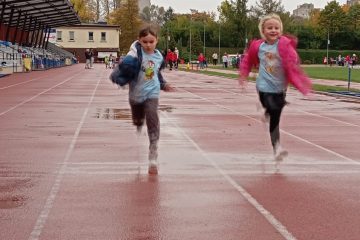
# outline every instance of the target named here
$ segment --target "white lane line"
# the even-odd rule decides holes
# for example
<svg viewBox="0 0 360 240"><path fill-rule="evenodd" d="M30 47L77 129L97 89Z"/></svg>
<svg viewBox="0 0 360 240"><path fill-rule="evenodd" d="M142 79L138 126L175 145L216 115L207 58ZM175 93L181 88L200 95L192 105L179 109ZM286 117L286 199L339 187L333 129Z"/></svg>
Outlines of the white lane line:
<svg viewBox="0 0 360 240"><path fill-rule="evenodd" d="M47 77L40 77L38 78L37 78L30 80L14 84L4 87L0 88L0 90L2 90L13 87L24 84L34 81L45 78Z"/></svg>
<svg viewBox="0 0 360 240"><path fill-rule="evenodd" d="M58 86L63 84L67 82L81 74L82 73L77 73L79 74L75 74L75 75L68 78L52 87L45 90L41 92L26 100L25 100L14 106L5 111L1 112L0 115L1 116L23 105L33 100L39 96L49 91L50 91Z"/></svg>
<svg viewBox="0 0 360 240"><path fill-rule="evenodd" d="M269 175L273 176L274 174L290 176L310 176L316 177L320 175L327 175L331 176L338 175L359 174L360 170L332 170L328 171L324 170L318 171L298 170L279 170L281 171L273 170L262 170L222 170L228 175L241 175L243 176L248 175L253 176L258 175L262 176ZM103 171L97 170L82 170L74 169L66 170L64 174L71 175L130 175L147 174L147 166L143 166L145 167L140 167L140 174L138 168L134 168L133 170L124 170L124 169ZM203 170L196 171L188 170L180 170L176 169L172 170L166 169L165 172L161 170L161 176L189 176L200 177L198 176L206 177L219 176L219 172L212 173L207 170L204 174ZM164 169L163 166L161 169Z"/></svg>
<svg viewBox="0 0 360 240"><path fill-rule="evenodd" d="M314 116L321 118L327 119L335 122L350 126L355 127L360 127L360 125L347 122L330 117L324 116L319 114L308 112L303 110L297 109L290 107L289 108L298 112L305 113L303 114ZM239 94L239 93L228 90L223 90L222 88L222 92L223 91L234 94L235 95L239 95L244 96L248 98L254 98L244 94Z"/></svg>
<svg viewBox="0 0 360 240"><path fill-rule="evenodd" d="M360 127L360 125L355 124L347 122L340 120L334 118L321 115L320 114L312 113L302 110L298 109L295 109L295 111L296 111L307 114L308 115L310 115L318 117L323 118L337 122L343 124L354 127Z"/></svg>
<svg viewBox="0 0 360 240"><path fill-rule="evenodd" d="M307 140L295 135L288 132L284 130L281 130L281 132L287 135L292 136L292 137L309 144L314 146L320 149L336 156L343 159L356 164L360 164L360 162L353 159L347 157L334 151L321 146L317 144L311 142Z"/></svg>
<svg viewBox="0 0 360 240"><path fill-rule="evenodd" d="M280 131L285 134L289 136L293 137L301 141L311 145L327 152L343 159L357 164L360 164L360 162L353 159L347 157L343 155L331 150L314 143L311 142L305 139L290 133L286 131L281 129ZM257 119L247 115L245 115L237 111L222 105L216 103L206 98L200 96L184 89L184 91L189 93L201 99L219 107L237 114L255 121L259 123L261 123L261 121Z"/></svg>
<svg viewBox="0 0 360 240"><path fill-rule="evenodd" d="M282 166L308 166L306 165L313 166L358 166L358 164L350 162L338 162L332 161L310 162L301 162L295 161L287 160L281 163ZM82 167L90 167L94 166L99 165L110 167L115 166L136 166L136 167L140 164L136 162L72 162L67 164L69 165L67 166ZM246 166L248 165L252 166L265 165L274 165L274 161L267 160L261 161L262 160L247 161L243 161L239 158L234 161L228 162L223 161L221 162L225 165L242 165ZM147 165L147 162L141 162L140 165ZM167 140L166 141L166 145L168 145Z"/></svg>
<svg viewBox="0 0 360 240"><path fill-rule="evenodd" d="M110 165L114 165L125 166L123 165L135 166L137 167L139 165L139 163L135 162L73 162L68 164L69 166L74 165L87 165L91 166L92 165L104 165L102 166ZM145 163L140 163L140 164L141 165L146 165L147 163L143 162Z"/></svg>
<svg viewBox="0 0 360 240"><path fill-rule="evenodd" d="M211 164L228 182L231 185L264 217L286 240L297 240L286 228L283 224L279 221L267 210L254 198L240 185L234 180L223 170L218 166L216 162L211 159L198 145L190 136L186 134L180 126L171 120L165 112L161 112L181 133L185 137L201 154L207 161L211 163Z"/></svg>
<svg viewBox="0 0 360 240"><path fill-rule="evenodd" d="M54 204L55 199L59 191L62 180L66 171L69 159L72 154L79 135L81 129L84 123L89 111L91 105L95 96L96 92L102 78L99 79L89 101L75 132L60 169L57 175L48 197L44 206L39 216L38 217L34 227L28 239L29 240L38 240L40 236L48 218L50 212Z"/></svg>
<svg viewBox="0 0 360 240"><path fill-rule="evenodd" d="M324 116L319 114L313 113L298 109L293 108L290 106L291 109L308 115L317 116L317 117L326 119L343 124L350 126L356 127L360 127L360 125L347 122L330 117ZM220 89L222 91L233 94L234 95L238 95L247 97L252 99L254 97L243 93L240 93L224 89ZM209 89L213 89L220 90L218 89L220 88L212 87L206 87ZM252 83L247 83L250 84ZM229 85L224 85L227 86Z"/></svg>

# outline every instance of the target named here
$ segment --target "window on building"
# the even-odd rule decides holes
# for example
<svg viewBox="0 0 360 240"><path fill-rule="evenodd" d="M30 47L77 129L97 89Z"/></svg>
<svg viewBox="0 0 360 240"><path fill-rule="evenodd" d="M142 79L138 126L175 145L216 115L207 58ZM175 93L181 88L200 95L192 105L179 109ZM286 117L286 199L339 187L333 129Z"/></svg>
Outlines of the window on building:
<svg viewBox="0 0 360 240"><path fill-rule="evenodd" d="M88 35L88 40L90 41L94 41L94 33L93 32L89 32Z"/></svg>
<svg viewBox="0 0 360 240"><path fill-rule="evenodd" d="M106 40L106 32L101 32L101 41L105 42Z"/></svg>
<svg viewBox="0 0 360 240"><path fill-rule="evenodd" d="M62 41L62 31L57 31L56 33L56 37L57 41Z"/></svg>
<svg viewBox="0 0 360 240"><path fill-rule="evenodd" d="M75 35L74 31L69 31L69 40L71 41L75 41Z"/></svg>

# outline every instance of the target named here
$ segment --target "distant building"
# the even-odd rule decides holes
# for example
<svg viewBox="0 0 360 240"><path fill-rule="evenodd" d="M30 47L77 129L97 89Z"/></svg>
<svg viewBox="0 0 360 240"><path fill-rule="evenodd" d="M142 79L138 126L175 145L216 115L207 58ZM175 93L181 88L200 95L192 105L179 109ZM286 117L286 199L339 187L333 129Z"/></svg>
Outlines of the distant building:
<svg viewBox="0 0 360 240"><path fill-rule="evenodd" d="M314 10L314 6L315 5L306 3L304 4L296 6L298 7L294 10L293 11L293 16L302 18L307 19L311 18L310 17L310 13Z"/></svg>
<svg viewBox="0 0 360 240"><path fill-rule="evenodd" d="M101 61L104 57L109 55L118 56L119 50L120 27L116 25L107 25L105 21L100 23L88 24L82 24L56 28L55 39L55 44L60 47L74 54L81 62L85 62L84 54L86 49L92 48L95 53L95 61Z"/></svg>
<svg viewBox="0 0 360 240"><path fill-rule="evenodd" d="M347 0L347 5L352 6L356 4L360 4L360 0Z"/></svg>
<svg viewBox="0 0 360 240"><path fill-rule="evenodd" d="M150 7L151 3L150 4L150 0L138 0L139 9L140 13L142 12L145 7Z"/></svg>

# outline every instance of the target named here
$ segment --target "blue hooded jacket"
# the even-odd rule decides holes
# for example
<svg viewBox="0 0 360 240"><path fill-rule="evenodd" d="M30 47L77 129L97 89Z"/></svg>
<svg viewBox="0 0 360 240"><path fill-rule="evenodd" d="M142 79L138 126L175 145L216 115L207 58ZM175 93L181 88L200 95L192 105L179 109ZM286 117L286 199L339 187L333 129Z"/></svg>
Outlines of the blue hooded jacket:
<svg viewBox="0 0 360 240"><path fill-rule="evenodd" d="M130 51L118 66L114 69L109 78L115 84L120 85L118 86L123 86L131 82L132 81L137 81L138 75L141 69L142 57L141 44L137 41L132 44L131 48L135 47L134 51L136 51L136 53L130 54L131 50ZM163 90L165 86L166 82L163 77L160 71L159 70L158 76L160 83L160 88ZM165 66L165 62L163 61L161 65L160 70L162 70Z"/></svg>

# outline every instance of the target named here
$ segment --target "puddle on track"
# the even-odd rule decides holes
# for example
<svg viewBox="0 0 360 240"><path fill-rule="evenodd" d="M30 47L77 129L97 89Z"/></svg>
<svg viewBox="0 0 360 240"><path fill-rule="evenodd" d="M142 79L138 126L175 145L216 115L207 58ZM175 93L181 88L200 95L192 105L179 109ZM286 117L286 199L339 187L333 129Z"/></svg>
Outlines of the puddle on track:
<svg viewBox="0 0 360 240"><path fill-rule="evenodd" d="M93 117L96 118L100 119L115 120L131 120L131 113L130 108L126 109L120 109L108 108L102 109L98 108L96 111L96 112ZM159 106L158 110L168 112L172 112L173 110L175 108L169 105L159 105Z"/></svg>

